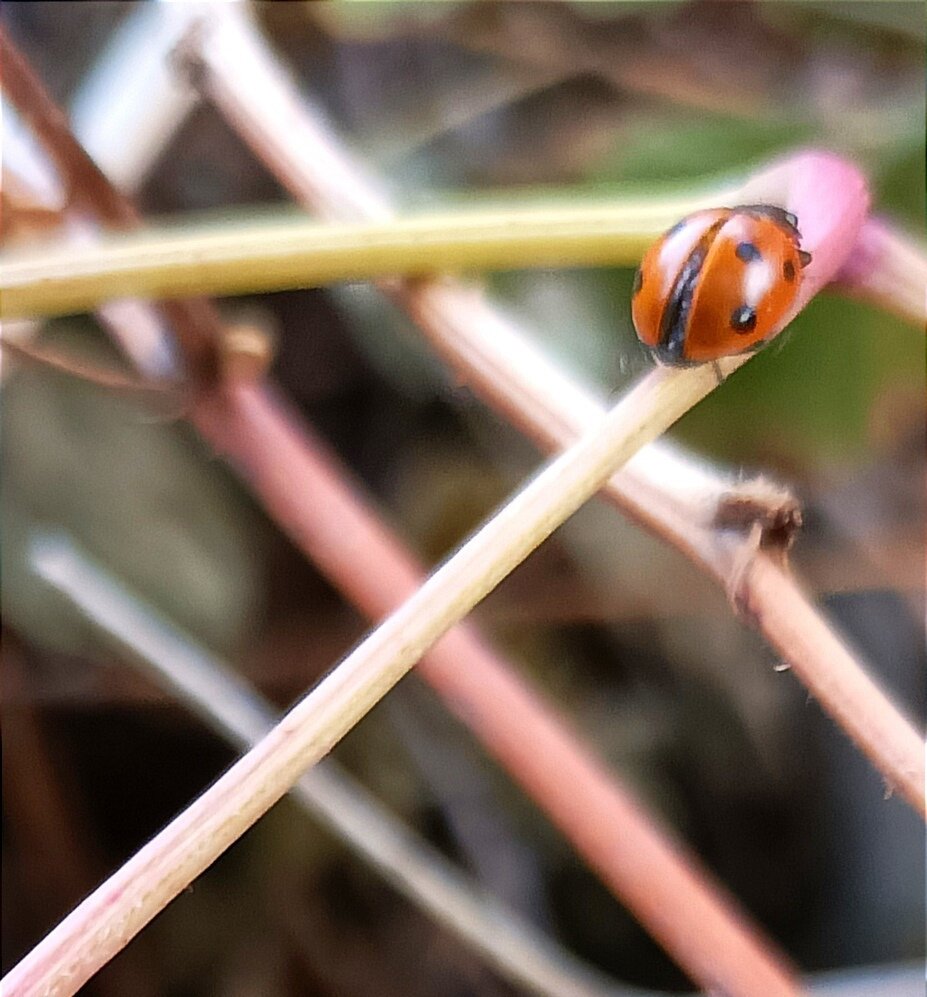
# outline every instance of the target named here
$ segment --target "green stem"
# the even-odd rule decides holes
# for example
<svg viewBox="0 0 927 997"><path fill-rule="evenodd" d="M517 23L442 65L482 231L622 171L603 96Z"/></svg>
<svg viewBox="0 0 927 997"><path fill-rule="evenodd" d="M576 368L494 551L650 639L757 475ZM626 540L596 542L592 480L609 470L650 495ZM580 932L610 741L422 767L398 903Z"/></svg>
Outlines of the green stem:
<svg viewBox="0 0 927 997"><path fill-rule="evenodd" d="M635 265L648 245L675 220L708 200L702 196L617 204L613 202L469 209L374 222L321 224L308 218L288 216L251 220L246 224L164 230L149 229L110 237L88 246L54 244L0 256L0 317L49 316L91 310L108 299L131 297L155 298L253 293L390 277L543 267Z"/></svg>

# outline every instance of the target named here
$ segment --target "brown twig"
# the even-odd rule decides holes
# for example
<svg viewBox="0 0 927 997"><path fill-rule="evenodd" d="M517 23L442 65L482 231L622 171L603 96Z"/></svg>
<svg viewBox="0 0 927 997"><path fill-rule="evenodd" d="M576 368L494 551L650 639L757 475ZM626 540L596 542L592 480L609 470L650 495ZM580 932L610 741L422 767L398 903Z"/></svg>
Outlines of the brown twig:
<svg viewBox="0 0 927 997"><path fill-rule="evenodd" d="M67 117L51 98L28 63L0 25L0 86L39 140L54 164L67 191L70 208L83 208L110 228L131 229L138 227L140 218L133 204L113 186L73 135ZM160 307L174 329L186 360L187 374L195 384L207 388L215 384L218 376L218 362L214 350L220 324L218 314L212 305L202 298L162 302Z"/></svg>
<svg viewBox="0 0 927 997"><path fill-rule="evenodd" d="M686 555L725 589L737 606L751 606L751 621L777 650L888 781L923 815L927 815L924 784L924 754L920 736L803 596L776 549L776 530L754 543L747 529L737 537L714 526L728 501L739 501L736 487L707 477L651 446L652 463L643 452L610 480L605 494L626 513ZM216 17L187 44L187 57L197 59L199 83L210 98L299 201L325 217L385 217L390 206L315 116L246 21L233 12ZM387 283L383 288L411 314L435 348L474 390L547 449L562 447L602 411L597 402L539 356L526 339L476 293L447 281L408 281ZM741 199L800 200L804 235L826 237L825 251L816 256L801 303L835 277L859 234L866 206L865 187L857 194L861 179L847 168L817 179L798 156L795 169L785 163L718 197ZM785 591L790 603L802 606L800 638L777 609ZM832 197L843 195L844 211L834 214ZM752 560L761 564L756 572L743 569ZM841 647L839 660L824 652ZM871 724L870 715L878 715L883 722Z"/></svg>
<svg viewBox="0 0 927 997"><path fill-rule="evenodd" d="M35 347L0 336L0 357L7 352L22 362L84 381L107 390L142 398L155 399L171 397L170 389L167 385L96 365L51 349Z"/></svg>

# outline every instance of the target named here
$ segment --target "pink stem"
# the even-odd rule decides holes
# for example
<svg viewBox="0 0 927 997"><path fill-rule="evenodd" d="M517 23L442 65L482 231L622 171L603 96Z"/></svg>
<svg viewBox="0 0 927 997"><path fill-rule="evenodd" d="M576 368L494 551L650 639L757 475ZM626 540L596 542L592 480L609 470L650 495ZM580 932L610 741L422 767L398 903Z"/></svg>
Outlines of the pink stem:
<svg viewBox="0 0 927 997"><path fill-rule="evenodd" d="M618 780L585 748L551 706L530 690L467 624L460 624L443 637L418 664L419 673L563 832L589 864L688 973L706 989L762 997L799 992L785 959L761 939L733 902L701 868L697 858L652 821ZM195 419L198 429L243 475L273 517L336 585L372 620L384 617L422 584L424 571L349 485L326 448L264 387L243 385L230 389L221 402L201 408Z"/></svg>

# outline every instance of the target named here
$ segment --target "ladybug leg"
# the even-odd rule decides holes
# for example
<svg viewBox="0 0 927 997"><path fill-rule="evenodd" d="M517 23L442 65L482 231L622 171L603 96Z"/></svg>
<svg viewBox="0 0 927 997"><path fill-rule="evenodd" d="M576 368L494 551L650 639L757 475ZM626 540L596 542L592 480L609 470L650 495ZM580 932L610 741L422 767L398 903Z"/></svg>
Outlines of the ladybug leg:
<svg viewBox="0 0 927 997"><path fill-rule="evenodd" d="M719 363L715 360L716 361L710 361L717 380L717 385L719 386L724 383L725 378L722 371Z"/></svg>

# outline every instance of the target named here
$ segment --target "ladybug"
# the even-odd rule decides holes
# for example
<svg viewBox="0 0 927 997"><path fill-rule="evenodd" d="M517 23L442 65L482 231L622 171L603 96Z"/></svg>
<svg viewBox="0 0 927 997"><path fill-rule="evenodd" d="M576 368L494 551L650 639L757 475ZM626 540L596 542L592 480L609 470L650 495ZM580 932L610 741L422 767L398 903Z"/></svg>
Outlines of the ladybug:
<svg viewBox="0 0 927 997"><path fill-rule="evenodd" d="M757 349L774 334L793 303L811 254L801 249L797 216L772 205L744 205L735 207L700 210L681 220L648 250L635 277L632 296L632 317L638 336L661 363L672 365L691 365Z"/></svg>

